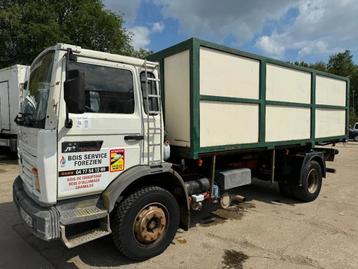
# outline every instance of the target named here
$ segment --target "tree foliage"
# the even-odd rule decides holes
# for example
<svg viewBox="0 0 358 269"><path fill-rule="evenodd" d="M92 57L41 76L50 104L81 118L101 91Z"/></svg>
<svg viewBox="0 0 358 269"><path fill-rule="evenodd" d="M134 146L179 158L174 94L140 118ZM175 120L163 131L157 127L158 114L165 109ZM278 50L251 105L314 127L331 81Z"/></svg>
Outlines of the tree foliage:
<svg viewBox="0 0 358 269"><path fill-rule="evenodd" d="M328 71L331 73L338 75L347 77L351 77L353 74L356 68L353 62L353 56L349 50L344 51L346 52L341 53L337 53L335 54L330 56L327 66Z"/></svg>
<svg viewBox="0 0 358 269"><path fill-rule="evenodd" d="M153 51L148 50L144 49L140 49L136 51L133 51L132 56L135 57L139 58L144 59L153 53Z"/></svg>
<svg viewBox="0 0 358 269"><path fill-rule="evenodd" d="M35 57L45 48L53 45L57 43L69 43L78 45L82 47L102 51L127 55L133 55L135 52L131 44L131 34L127 32L123 25L123 20L121 16L105 10L101 0L0 0L0 67L8 66L16 63L23 64L30 64Z"/></svg>

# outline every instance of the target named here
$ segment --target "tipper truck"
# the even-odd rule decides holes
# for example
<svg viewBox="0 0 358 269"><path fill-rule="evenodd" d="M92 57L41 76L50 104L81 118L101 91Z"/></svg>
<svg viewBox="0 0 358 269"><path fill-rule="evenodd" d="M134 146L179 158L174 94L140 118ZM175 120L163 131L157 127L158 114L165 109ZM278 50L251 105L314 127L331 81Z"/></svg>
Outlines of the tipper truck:
<svg viewBox="0 0 358 269"><path fill-rule="evenodd" d="M9 148L11 152L16 152L17 146L17 126L13 121L19 112L20 110L20 101L22 97L24 85L29 71L29 66L19 65L14 65L6 68L0 69L0 146Z"/></svg>
<svg viewBox="0 0 358 269"><path fill-rule="evenodd" d="M190 212L201 209L205 203L216 203L225 208L229 206L234 195L240 193L240 186L251 184L253 178L277 182L283 195L305 202L313 201L319 196L323 178L335 169L325 167L327 161L333 161L338 151L333 147L322 147L347 140L348 93L349 79L263 57L192 38L150 56L145 60L84 49L77 46L59 44L44 51L33 61L25 100L33 100L23 105L26 112L20 112L16 120L19 127L19 155L20 174L13 183L13 197L25 225L38 237L47 241L60 239L67 247L71 248L101 237L111 234L115 245L123 255L135 260L143 260L162 253L173 239L179 226L186 231L190 226Z"/></svg>

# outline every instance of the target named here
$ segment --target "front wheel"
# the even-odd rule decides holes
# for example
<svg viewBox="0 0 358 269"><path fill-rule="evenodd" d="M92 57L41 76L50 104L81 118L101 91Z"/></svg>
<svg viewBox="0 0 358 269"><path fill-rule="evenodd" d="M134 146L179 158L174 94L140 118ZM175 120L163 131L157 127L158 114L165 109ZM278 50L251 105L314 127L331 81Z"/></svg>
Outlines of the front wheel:
<svg viewBox="0 0 358 269"><path fill-rule="evenodd" d="M315 200L318 196L320 192L322 184L322 172L321 167L318 162L314 161L312 161L306 165L303 169L302 178L302 186L296 186L293 193L296 198L300 200L305 202L309 202Z"/></svg>
<svg viewBox="0 0 358 269"><path fill-rule="evenodd" d="M173 239L178 228L180 215L179 211L179 207L176 200L172 194L165 189L155 186L151 186L140 189L124 199L114 211L111 223L113 240L115 245L124 256L134 260L144 260L160 254L166 249Z"/></svg>

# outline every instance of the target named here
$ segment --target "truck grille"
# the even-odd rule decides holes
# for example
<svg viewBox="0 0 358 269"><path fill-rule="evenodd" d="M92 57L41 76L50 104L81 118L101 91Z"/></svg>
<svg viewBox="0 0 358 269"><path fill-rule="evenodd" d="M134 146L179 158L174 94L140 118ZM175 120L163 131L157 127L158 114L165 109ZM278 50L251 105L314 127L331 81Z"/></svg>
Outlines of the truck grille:
<svg viewBox="0 0 358 269"><path fill-rule="evenodd" d="M32 173L32 169L33 167L37 167L36 162L36 156L32 156L32 155L26 152L25 152L22 147L20 165L22 169L21 176L22 179L26 186L28 190L29 191L37 196L39 196L39 192L35 189L35 185L33 179Z"/></svg>

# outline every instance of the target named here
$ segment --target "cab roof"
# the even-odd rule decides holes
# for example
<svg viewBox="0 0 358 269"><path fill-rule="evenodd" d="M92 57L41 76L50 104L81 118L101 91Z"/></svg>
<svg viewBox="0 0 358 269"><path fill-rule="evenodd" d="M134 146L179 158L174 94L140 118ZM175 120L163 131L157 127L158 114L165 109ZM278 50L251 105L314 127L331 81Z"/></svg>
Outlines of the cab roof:
<svg viewBox="0 0 358 269"><path fill-rule="evenodd" d="M147 66L149 68L153 68L158 67L159 63L133 57L126 56L104 52L86 49L84 49L79 46L72 45L63 43L59 43L54 46L46 49L37 56L33 62L34 62L43 55L52 50L61 50L66 51L70 48L74 54L80 56L92 58L96 59L101 60L116 62L133 65L141 67Z"/></svg>

